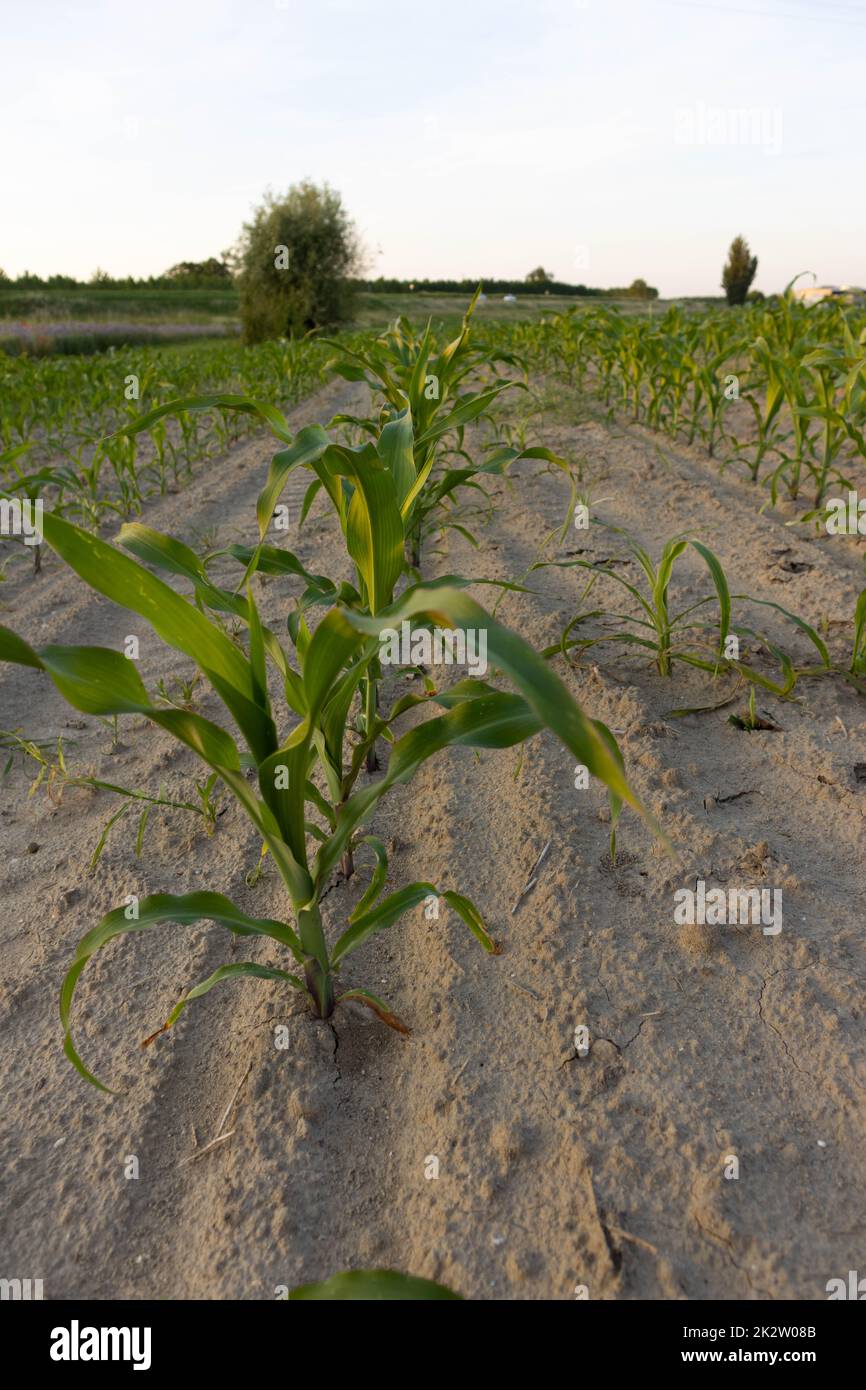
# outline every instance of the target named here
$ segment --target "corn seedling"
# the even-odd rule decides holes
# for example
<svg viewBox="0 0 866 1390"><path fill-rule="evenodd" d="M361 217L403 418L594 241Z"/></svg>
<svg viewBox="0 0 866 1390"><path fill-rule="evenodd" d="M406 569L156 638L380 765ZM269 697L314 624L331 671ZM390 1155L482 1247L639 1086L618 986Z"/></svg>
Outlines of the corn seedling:
<svg viewBox="0 0 866 1390"><path fill-rule="evenodd" d="M606 640L638 645L654 653L658 674L669 677L676 660L716 673L726 661L725 648L731 624L731 598L725 574L716 556L701 541L677 536L667 542L656 565L646 550L628 538L629 551L646 576L647 590L643 592L611 566L611 562L600 564L579 558L557 561L540 561L532 568L578 566L592 573L595 579L602 576L612 578L626 590L639 606L640 614L610 613L603 608L576 615L564 628L559 642L541 652L547 658L576 649L584 650ZM709 571L715 592L675 614L670 611L669 588L675 562L690 546L698 553ZM594 618L609 619L639 627L638 633L621 629L614 633L591 637L571 636L579 624ZM718 623L711 628L708 624L684 621L715 597L718 607ZM714 659L709 660L692 650L695 634L712 631Z"/></svg>
<svg viewBox="0 0 866 1390"><path fill-rule="evenodd" d="M745 595L735 596L775 610L805 635L818 654L818 665L794 666L789 657L771 644L766 638L750 629L736 629L758 639L781 663L785 678L784 688L780 689L772 682L751 673L750 677L777 694L787 695L799 678L819 678L837 675L861 694L866 694L866 590L862 590L857 601L853 617L853 630L850 657L846 663L838 664L832 660L826 643L813 626L796 614L771 601L755 599Z"/></svg>
<svg viewBox="0 0 866 1390"><path fill-rule="evenodd" d="M273 406L250 399L221 396L170 402L140 418L127 432L142 432L169 413L222 409L260 417L285 447L274 456L257 507L260 543L253 549L233 545L228 552L246 566L241 588L255 572L301 576L308 585L289 620L292 640L307 640L306 609L335 601L374 615L392 603L398 582L411 568L405 557L417 528L419 508L425 515L440 505L460 486L469 485L474 474L501 474L521 457L536 458L566 469L565 462L545 448L524 450L497 447L479 467L449 470L431 482L432 452L419 467L419 440L408 403L383 425L376 438L354 447L334 442L320 425L304 427L294 438L283 415ZM314 474L300 514L303 522L316 495L323 491L337 516L356 574L356 584L335 585L325 576L310 574L292 552L264 543L276 507L291 474L301 466ZM205 565L185 547L182 560L168 555L164 546L150 543L148 530L130 525L122 532L123 542L143 558L188 576L196 586L207 582ZM379 665L374 659L365 673L362 685L363 725L367 732L374 727L378 705ZM376 770L376 743L367 739L368 771ZM432 429L437 438L444 427L441 421Z"/></svg>
<svg viewBox="0 0 866 1390"><path fill-rule="evenodd" d="M746 732L761 731L779 731L779 725L769 718L760 716L756 709L755 685L750 685L748 713L743 716L733 714L729 716L728 722L734 726Z"/></svg>
<svg viewBox="0 0 866 1390"><path fill-rule="evenodd" d="M464 449L464 433L467 425L490 417L491 409L505 390L526 387L523 379L497 379L499 366L524 369L516 355L471 341L471 319L481 290L479 286L463 319L460 335L441 350L436 346L430 321L419 338L404 317L373 343L351 347L348 343L330 342L339 354L326 365L349 381L364 381L383 402L378 419L337 416L332 424L349 421L374 438L387 422L402 419L407 411L414 425L413 452L414 495L406 535L407 561L417 570L424 538L430 531L454 526L466 532L459 522L440 516L444 508L453 508L457 492L465 488L483 490L480 475L502 473L519 458L542 458L562 464L548 451L526 447L524 440L518 447L494 447L485 464L477 465ZM456 460L453 467L444 466L446 458Z"/></svg>
<svg viewBox="0 0 866 1390"><path fill-rule="evenodd" d="M76 984L91 955L112 938L168 921L184 926L207 918L244 938L266 937L284 947L296 970L243 961L222 966L178 1002L163 1027L169 1029L188 1003L225 981L247 976L270 979L306 993L316 1016L327 1020L344 1000L358 1000L399 1031L406 1028L386 1005L365 989L337 985L344 962L371 934L387 928L431 895L444 899L488 953L498 949L476 906L460 893L417 881L383 896L388 869L387 851L376 837L361 833L381 800L395 785L408 783L422 762L451 746L511 748L547 726L616 799L641 811L609 742L613 736L581 711L551 669L523 640L500 625L454 584L416 584L381 609L376 598L389 592L401 535L371 526L369 512L379 504L359 471L351 506L367 520L349 527L349 544L371 600L369 612L332 605L311 634L300 624L292 641L296 663L260 618L248 584L246 596L224 594L203 577L199 558L177 541L148 532L148 545L171 568L189 571L200 608L166 584L135 558L49 512L44 519L44 540L89 586L143 618L163 641L193 660L224 706L246 746L223 728L193 711L158 706L150 697L133 662L108 648L49 645L38 651L9 629L0 629L0 658L47 674L65 699L78 710L99 716L142 715L193 751L239 802L272 858L288 895L294 922L251 917L220 893L155 894L110 912L81 942L60 994L66 1054L86 1080L106 1089L84 1065L72 1040L71 1011ZM427 695L405 695L351 748L346 737L349 708L378 654L381 634L406 622L484 631L491 660L518 692L508 694L480 681L461 682L436 698L445 711L398 736L392 727L404 711L430 701ZM337 940L328 946L319 901L343 854L363 845L376 859L372 879ZM378 780L357 786L368 743L387 728L392 738L386 770ZM274 720L268 681L269 661L296 722L281 736ZM239 617L247 633L246 652L204 612L205 602ZM380 482L381 460L371 470Z"/></svg>
<svg viewBox="0 0 866 1390"><path fill-rule="evenodd" d="M716 556L701 541L677 536L666 543L656 566L647 552L628 537L629 550L646 575L647 588L644 593L608 563L597 563L580 559L538 562L533 568L579 566L593 575L583 594L584 600L599 577L610 577L626 589L639 606L639 613L612 613L603 607L580 613L569 621L557 642L540 653L548 659L576 649L582 651L606 641L640 646L654 653L658 674L670 677L676 660L716 675L727 670L785 700L790 698L799 677L823 675L835 671L858 686L858 674L832 666L826 645L810 623L776 603L743 594L731 595L726 575ZM734 601L755 604L775 611L805 635L818 653L821 665L796 667L787 652L751 626L731 621ZM714 592L672 615L670 608L669 589L675 563L690 545L701 557L713 581ZM781 680L775 680L741 658L739 643L741 638L760 646L779 663ZM641 631L622 630L589 637L571 636L581 623L595 619L630 624ZM719 620L713 624L688 621L701 607L716 600ZM672 718L722 707L729 696L714 704L670 711ZM866 624L866 603L861 617ZM709 643L702 634L712 635Z"/></svg>

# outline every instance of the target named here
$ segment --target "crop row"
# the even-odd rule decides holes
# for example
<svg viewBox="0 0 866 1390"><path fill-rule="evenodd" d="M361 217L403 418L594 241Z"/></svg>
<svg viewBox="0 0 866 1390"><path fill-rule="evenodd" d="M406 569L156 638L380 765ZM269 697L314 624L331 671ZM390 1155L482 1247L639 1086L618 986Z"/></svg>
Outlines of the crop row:
<svg viewBox="0 0 866 1390"><path fill-rule="evenodd" d="M423 579L424 539L438 526L460 526L461 504L525 460L570 477L568 462L540 445L503 445L497 435L486 445L467 447L466 429L497 416L503 393L522 388L513 355L472 341L470 311L456 340L440 346L429 327L419 336L403 321L373 342L329 343L332 370L372 388L373 413L290 430L281 409L266 401L221 394L168 401L137 416L121 433L131 441L173 417L220 413L250 417L270 430L278 446L257 501L254 542L202 557L182 541L137 522L124 524L114 546L50 509L44 516L44 541L88 586L145 620L164 643L188 657L222 706L220 722L148 692L130 655L106 647L49 646L38 650L13 630L0 628L0 659L45 674L73 707L92 716L142 716L191 751L206 766L208 799L216 778L248 817L283 882L287 911L280 919L253 917L216 889L127 899L83 937L62 987L60 1006L67 1055L82 1075L99 1086L72 1041L72 1001L79 978L95 951L117 936L167 923L217 922L241 939L266 938L284 948L288 969L246 959L225 964L184 994L150 1042L171 1026L188 1004L220 984L245 976L267 978L306 995L315 1016L327 1020L347 1000L364 1005L397 1031L409 1031L383 1000L341 977L346 961L366 940L430 899L446 903L490 954L499 951L484 910L455 888L422 880L389 891L386 846L369 828L381 801L451 746L496 749L518 746L545 728L551 730L582 768L608 788L614 855L620 809L628 803L663 840L665 835L630 788L615 735L581 709L553 667L604 640L630 644L651 653L660 675L670 680L679 662L790 698L800 678L841 675L863 693L866 590L857 605L850 661L835 665L821 635L797 615L770 604L810 642L819 660L804 667L735 616L739 602L714 554L695 538L672 537L656 560L632 543L642 586L584 560L540 558L534 568L577 564L589 571L588 590L602 575L617 578L635 604L634 612L583 611L568 623L559 642L540 651L501 623L466 591L489 580L463 575ZM284 488L298 469L310 475L300 524L317 498L331 510L353 572L351 581L313 572L271 534ZM475 675L446 684L428 656L398 657L414 688L396 696L388 671L398 633L435 639L473 636L489 657L496 681ZM336 940L329 940L321 901L337 875L352 883L360 854L372 859L372 875ZM697 603L676 612L669 592L677 561L690 543L707 568L713 591ZM258 575L286 592L284 634L264 624L256 600ZM217 583L209 571L217 558L237 566L237 584ZM747 659L749 647L778 661L777 679ZM522 586L495 580L501 592Z"/></svg>
<svg viewBox="0 0 866 1390"><path fill-rule="evenodd" d="M296 401L320 382L325 353L314 341L278 341L247 347L231 341L170 348L130 347L86 357L0 357L0 483L18 496L44 496L56 510L83 525L95 528L108 512L124 517L139 514L144 498L182 484L199 462L224 450L251 427L250 417L217 409L205 415L176 411L170 424L161 420L148 434L147 441L122 433L126 425L139 419L142 412L170 399L215 392L275 400L284 406Z"/></svg>
<svg viewBox="0 0 866 1390"><path fill-rule="evenodd" d="M608 408L690 444L700 440L723 467L739 466L752 481L767 484L774 504L781 491L796 500L808 486L816 507L821 507L830 485L854 486L866 462L866 313L829 302L806 308L787 293L772 302L697 314L674 305L662 314L625 316L613 307L573 308L537 323L499 327L501 341L529 356L543 368L560 374L579 391L592 391Z"/></svg>
<svg viewBox="0 0 866 1390"><path fill-rule="evenodd" d="M110 912L82 941L60 992L66 1054L85 1078L99 1084L80 1058L69 1027L73 993L88 959L109 939L168 920L181 925L209 918L243 938L267 937L284 947L292 970L242 960L221 967L179 1000L164 1026L169 1028L189 1002L224 981L246 975L275 979L308 995L315 1015L326 1019L349 998L366 1005L399 1032L406 1026L369 990L339 986L338 975L348 954L431 895L445 901L489 953L498 949L477 906L457 890L419 881L385 893L389 858L382 842L364 831L380 800L450 745L510 748L547 726L609 790L615 817L624 801L641 809L627 782L614 736L580 709L546 661L469 597L463 576L425 583L411 563L411 549L425 514L458 488L472 485L476 468L438 466L437 445L450 448L469 422L484 415L505 386L456 392L469 364L478 365L466 324L457 341L440 350L426 336L418 360L406 367L392 361L386 376L402 386L398 410L385 405L376 435L353 447L335 442L319 424L292 435L277 406L225 396L168 403L143 415L125 431L130 438L178 412L241 411L266 423L280 445L257 503L258 543L229 551L241 570L234 590L215 585L199 557L183 542L135 522L122 527L118 549L50 510L44 517L44 540L88 585L144 618L163 641L189 656L219 698L233 732L188 708L166 707L147 692L132 659L110 648L51 646L38 651L12 630L0 629L0 658L46 673L69 703L92 716L142 715L195 753L238 801L268 850L284 884L293 920L254 919L220 893L156 894ZM426 677L419 691L382 708L381 636L404 623L483 632L489 657L515 688L510 694L483 680L467 679L440 690ZM354 568L354 584L309 572L294 553L267 542L274 512L289 476L300 467L310 471L313 494L322 491L332 508ZM355 855L363 850L375 860L372 878L335 943L326 940L320 902L333 872L353 877ZM254 575L279 576L302 591L287 608L287 643L262 622L254 597ZM442 711L398 733L401 717L426 705ZM521 452L496 448L486 470L503 472ZM191 591L185 597L151 570L183 578ZM438 399L423 394L430 375L439 383ZM547 450L533 449L530 456L561 464ZM377 752L385 747L388 761L379 769ZM279 719L274 689L287 718Z"/></svg>

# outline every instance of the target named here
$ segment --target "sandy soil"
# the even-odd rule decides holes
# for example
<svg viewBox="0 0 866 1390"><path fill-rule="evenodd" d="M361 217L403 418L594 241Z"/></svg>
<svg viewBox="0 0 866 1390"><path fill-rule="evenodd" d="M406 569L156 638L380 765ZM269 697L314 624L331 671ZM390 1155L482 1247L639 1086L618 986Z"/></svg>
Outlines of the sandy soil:
<svg viewBox="0 0 866 1390"><path fill-rule="evenodd" d="M427 922L421 909L352 956L348 979L378 992L414 1027L407 1040L352 1012L320 1025L275 985L253 979L215 989L144 1053L138 1047L183 991L232 955L225 931L164 926L107 947L79 986L77 1035L85 1060L126 1094L109 1100L78 1079L61 1053L56 994L79 937L129 893L214 887L259 916L285 912L279 882L271 871L247 885L260 846L229 800L211 839L192 815L153 812L139 859L132 818L115 827L95 873L87 864L113 801L103 794L26 795L33 773L18 760L5 781L0 827L3 904L2 1007L2 1273L44 1279L47 1298L274 1298L277 1290L355 1265L393 1266L442 1280L473 1299L572 1299L579 1285L594 1299L824 1298L826 1281L863 1267L866 1213L862 797L855 766L866 763L866 703L839 681L803 682L798 705L760 697L782 730L745 734L727 723L728 709L672 722L667 710L722 697L706 676L678 667L669 682L627 649L604 643L563 675L584 707L616 729L634 787L665 823L678 855L666 854L631 812L622 817L617 866L610 864L604 789L575 790L573 760L549 734L517 753L451 751L382 803L373 827L391 846L392 886L421 877L463 890L477 901L506 949L487 958L458 921ZM849 619L862 582L859 555L843 540L810 541L756 510L755 492L699 455L636 430L558 423L549 414L544 441L573 459L585 458L601 518L628 528L655 554L669 534L692 528L724 561L734 589L782 602L812 621ZM0 726L63 741L72 768L188 800L197 766L162 733L125 718L117 750L100 720L75 717L39 672L0 670ZM2 592L6 621L37 645L56 640L121 646L127 633L139 634L144 683L189 669L127 614L92 594L49 556L38 579L18 570ZM454 533L427 570L519 577L568 505L565 483L532 464L504 487L478 553ZM273 447L260 437L241 444L182 493L149 504L144 519L189 541L218 527L220 543L253 539L254 501ZM673 892L699 878L716 885L783 889L784 930L772 938L753 926L677 927ZM579 605L583 571L553 568L534 575L535 595L508 595L499 613L538 647L554 640ZM333 521L318 510L293 547L313 567L335 574ZM359 405L357 388L330 385L292 414L298 426ZM567 538L564 548L598 558L619 552L617 539L597 528ZM709 590L698 558L685 557L675 591L685 604ZM363 886L336 882L323 904L336 932ZM748 615L808 662L812 653L791 630L753 609ZM260 590L267 619L280 629L287 591L274 580ZM551 841L536 888L512 911L534 862ZM234 1097L228 1141L203 1154ZM589 1027L589 1056L575 1055L574 1027ZM830 626L831 647L841 656L845 629ZM243 957L278 960L264 942ZM288 1025L289 1049L274 1046L277 1025ZM593 595L623 604L607 580Z"/></svg>

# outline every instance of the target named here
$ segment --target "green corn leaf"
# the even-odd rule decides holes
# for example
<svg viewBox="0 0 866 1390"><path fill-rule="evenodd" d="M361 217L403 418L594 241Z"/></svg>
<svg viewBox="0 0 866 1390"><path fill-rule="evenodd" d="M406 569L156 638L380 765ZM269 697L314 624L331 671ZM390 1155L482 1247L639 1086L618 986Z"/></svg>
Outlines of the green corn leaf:
<svg viewBox="0 0 866 1390"><path fill-rule="evenodd" d="M663 550L655 577L653 582L651 561L646 553L639 547L635 547L635 553L648 574L652 587L653 602L657 614L667 616L667 593L675 561L687 547L688 541L675 539L667 543Z"/></svg>
<svg viewBox="0 0 866 1390"><path fill-rule="evenodd" d="M725 640L730 629L731 615L731 599L727 580L722 567L716 556L705 545L693 539L690 544L701 556L706 564L714 583L719 603L720 616L719 629L720 633L719 646L720 655L724 652Z"/></svg>
<svg viewBox="0 0 866 1390"><path fill-rule="evenodd" d="M854 623L854 636L850 672L856 672L861 658L861 654L866 626L866 588L860 594L856 605Z"/></svg>
<svg viewBox="0 0 866 1390"><path fill-rule="evenodd" d="M499 447L481 464L470 463L466 468L446 470L430 491L430 499L424 510L429 510L460 487L470 485L471 480L480 475L504 475L514 463L527 459L536 459L549 462L568 472L568 465L564 459L545 448L537 447L522 449Z"/></svg>
<svg viewBox="0 0 866 1390"><path fill-rule="evenodd" d="M14 632L4 626L0 626L0 659L11 663L28 666L39 670L44 669L43 664L36 652L30 647L28 643Z"/></svg>
<svg viewBox="0 0 866 1390"><path fill-rule="evenodd" d="M499 954L501 950L500 944L493 940L488 933L478 910L470 899L452 890L445 890L441 895L446 903L458 914L488 954Z"/></svg>
<svg viewBox="0 0 866 1390"><path fill-rule="evenodd" d="M332 609L317 627L304 659L304 679L307 713L302 723L296 727L285 744L261 764L259 780L264 800L275 816L283 837L297 863L305 869L307 861L304 806L310 755L321 713L349 659L364 643L363 637L347 623L342 610ZM286 787L275 785L279 767L286 767ZM342 756L339 749L334 756Z"/></svg>
<svg viewBox="0 0 866 1390"><path fill-rule="evenodd" d="M8 629L0 628L0 659L46 670L71 705L86 712L100 714L141 713L192 749L219 775L243 806L271 850L294 902L305 904L313 890L303 859L295 859L284 841L278 822L270 808L257 800L241 771L240 753L230 735L204 717L183 709L165 709L151 705L133 663L119 654L103 648L49 648L39 654Z"/></svg>
<svg viewBox="0 0 866 1390"><path fill-rule="evenodd" d="M761 600L746 594L733 595L735 599L747 601L771 608L779 612L803 632L818 651L823 665L829 669L831 664L828 650L825 644L813 627L800 617L773 601Z"/></svg>
<svg viewBox="0 0 866 1390"><path fill-rule="evenodd" d="M444 417L439 418L423 433L415 441L416 449L435 443L445 434L478 418L505 390L521 386L520 382L510 380L499 383L494 387L466 398Z"/></svg>
<svg viewBox="0 0 866 1390"><path fill-rule="evenodd" d="M308 585L321 589L323 593L330 597L337 593L337 587L329 577L309 571L293 552L283 548L261 544L256 547L251 547L235 544L227 548L227 553L246 568L245 580L253 571L269 575L292 575L303 579Z"/></svg>
<svg viewBox="0 0 866 1390"><path fill-rule="evenodd" d="M204 995L221 982L241 977L254 977L264 979L281 980L290 984L296 989L305 990L306 986L298 976L277 968L269 967L252 962L238 962L224 965L215 970L208 978L193 988L177 1003L160 1031L165 1031L171 1028L186 1007L191 1001Z"/></svg>
<svg viewBox="0 0 866 1390"><path fill-rule="evenodd" d="M429 318L423 335L418 347L415 362L408 385L407 394L414 414L422 408L422 402L425 403L424 391L427 375L427 368L432 340L432 325Z"/></svg>
<svg viewBox="0 0 866 1390"><path fill-rule="evenodd" d="M623 802L632 805L650 824L655 832L667 843L660 827L637 800L604 736L584 714L543 659L519 637L498 625L479 605L457 590L422 584L408 591L387 613L374 618L346 611L344 615L329 614L326 622L334 621L334 640L342 643L346 655L351 649L350 627L375 635L409 617L486 632L489 659L509 676L525 699L525 706L494 704L475 698L407 733L393 745L385 777L371 787L355 793L338 814L336 832L318 854L314 875L319 883L334 866L353 831L370 812L377 799L395 782L410 780L418 764L453 742L474 746L507 747L546 726L556 733L569 750ZM343 618L339 629L335 618Z"/></svg>
<svg viewBox="0 0 866 1390"><path fill-rule="evenodd" d="M191 549L175 539L139 523L126 523L118 536L118 542L144 562L186 578L192 583L199 599L211 609L230 613L242 619L250 628L251 644L255 625L266 651L283 677L288 703L295 712L303 714L305 707L302 684L289 663L275 635L259 623L257 614L252 611L251 601L239 594L226 591L213 584L201 560ZM264 551L285 557L285 568L309 580L318 577L310 576L290 552L261 547L257 550L232 545L228 552L247 566L246 579L257 568L269 573L282 571L264 556ZM255 705L260 704L266 715L270 713L268 702L262 703L259 697L265 688L260 679L253 682ZM249 716L255 723L256 717L251 711ZM251 647L251 681L253 676Z"/></svg>
<svg viewBox="0 0 866 1390"><path fill-rule="evenodd" d="M0 660L23 664L47 671L60 692L75 708L90 714L138 713L149 707L150 701L134 662L117 652L105 648L48 646L38 654L8 629L0 628Z"/></svg>
<svg viewBox="0 0 866 1390"><path fill-rule="evenodd" d="M154 530L140 523L125 523L117 536L118 543L145 563L188 579L207 606L218 611L229 612L247 619L246 601L240 596L220 589L211 581L201 560L192 549L174 538Z"/></svg>
<svg viewBox="0 0 866 1390"><path fill-rule="evenodd" d="M288 846L295 860L303 867L307 866L305 807L306 793L311 757L311 725L306 719L293 733L285 745L259 766L259 785L264 800L275 816L282 838ZM278 777L285 785L277 784Z"/></svg>
<svg viewBox="0 0 866 1390"><path fill-rule="evenodd" d="M274 406L239 395L220 393L212 395L201 395L171 400L142 415L108 438L131 436L150 429L166 416L199 411L227 410L256 415L266 422L279 439L290 442L292 438L288 423L282 413Z"/></svg>
<svg viewBox="0 0 866 1390"><path fill-rule="evenodd" d="M370 786L355 793L338 812L334 834L318 854L315 871L317 881L322 882L335 865L357 826L369 816L378 800L395 784L409 782L421 763L450 745L503 748L513 746L538 732L542 721L521 697L500 692L485 697L471 697L449 710L448 714L431 719L406 733L392 747L385 776Z"/></svg>
<svg viewBox="0 0 866 1390"><path fill-rule="evenodd" d="M362 839L361 844L369 846L374 852L376 862L369 886L351 914L349 918L350 923L363 916L376 900L386 880L388 869L388 859L386 850L381 840L374 836L367 836Z"/></svg>
<svg viewBox="0 0 866 1390"><path fill-rule="evenodd" d="M257 515L260 537L264 539L277 503L290 473L299 466L308 466L320 458L331 442L321 426L315 425L300 430L289 448L278 453L273 458L266 483L257 501Z"/></svg>
<svg viewBox="0 0 866 1390"><path fill-rule="evenodd" d="M509 677L543 725L550 728L593 775L598 777L642 815L646 815L627 783L618 764L603 739L549 666L524 640L499 624L477 603L459 590L421 584L410 589L386 612L374 618L346 611L347 622L361 631L379 636L384 628L397 627L404 618L425 618L444 627L458 627L486 632L488 659Z"/></svg>
<svg viewBox="0 0 866 1390"><path fill-rule="evenodd" d="M364 582L368 604L374 614L391 601L395 584L403 571L404 526L397 500L395 481L372 444L367 444L356 450L334 445L322 456L322 466L331 476L348 478L354 486L344 524L347 548Z"/></svg>
<svg viewBox="0 0 866 1390"><path fill-rule="evenodd" d="M486 930L479 913L470 900L449 890L444 892L428 882L418 881L392 893L375 906L360 916L354 914L349 927L339 938L331 951L331 964L335 969L343 958L359 946L370 936L395 924L405 913L430 897L443 898L461 917L488 953L498 954L498 947Z"/></svg>
<svg viewBox="0 0 866 1390"><path fill-rule="evenodd" d="M268 691L264 631L253 596L250 584L247 584L247 601L250 661L255 705L271 718L271 705Z"/></svg>
<svg viewBox="0 0 866 1390"><path fill-rule="evenodd" d="M408 408L383 427L375 447L385 467L393 479L397 504L400 508L415 482L416 475L414 455L412 414Z"/></svg>
<svg viewBox="0 0 866 1390"><path fill-rule="evenodd" d="M318 493L322 487L322 483L319 478L315 478L310 484L306 490L301 510L298 521L298 525L302 526L308 515L314 501Z"/></svg>
<svg viewBox="0 0 866 1390"><path fill-rule="evenodd" d="M218 690L257 758L267 756L277 743L271 716L255 705L251 664L223 632L197 609L131 557L50 512L43 516L44 539L93 589L143 617L165 642L192 658Z"/></svg>
<svg viewBox="0 0 866 1390"><path fill-rule="evenodd" d="M360 684L369 674L374 657L370 655L367 659L356 660L333 687L323 708L321 719L321 726L329 762L342 772L343 750L348 718L353 699ZM366 754L366 745L375 738L365 738L355 751L355 756L360 756L359 749L363 746ZM343 795L339 795L337 800L344 800Z"/></svg>
<svg viewBox="0 0 866 1390"><path fill-rule="evenodd" d="M450 521L444 524L443 530L451 529L456 531L466 539L475 551L479 549L480 543L473 533L466 526L454 521Z"/></svg>
<svg viewBox="0 0 866 1390"><path fill-rule="evenodd" d="M299 1286L290 1292L288 1300L303 1301L438 1301L461 1300L462 1296L435 1282L389 1270L354 1270L332 1276L325 1282Z"/></svg>
<svg viewBox="0 0 866 1390"><path fill-rule="evenodd" d="M251 918L220 893L195 892L184 895L158 894L143 898L137 905L137 915L128 918L131 907L120 907L109 912L95 928L85 936L79 944L74 961L63 982L60 997L60 1018L65 1032L64 1051L81 1075L102 1090L110 1090L87 1070L75 1049L70 1028L71 1005L78 980L90 957L107 942L120 935L149 928L161 922L168 921L181 925L192 925L203 919L211 920L242 936L267 936L286 946L300 962L305 956L298 937L286 924L270 919Z"/></svg>
<svg viewBox="0 0 866 1390"><path fill-rule="evenodd" d="M326 371L332 371L345 380L352 382L367 381L367 374L364 368L355 364L341 361L336 358L331 358L325 365Z"/></svg>
<svg viewBox="0 0 866 1390"><path fill-rule="evenodd" d="M622 799L613 791L608 788L608 795L611 820L611 826L609 846L612 861L616 863L616 832L622 808ZM623 757L612 731L601 721L594 720L594 726L606 744L612 755L619 765L624 775L625 770Z"/></svg>
<svg viewBox="0 0 866 1390"><path fill-rule="evenodd" d="M308 781L306 787L306 798L308 802L312 803L333 829L335 823L335 814L331 805L313 783Z"/></svg>

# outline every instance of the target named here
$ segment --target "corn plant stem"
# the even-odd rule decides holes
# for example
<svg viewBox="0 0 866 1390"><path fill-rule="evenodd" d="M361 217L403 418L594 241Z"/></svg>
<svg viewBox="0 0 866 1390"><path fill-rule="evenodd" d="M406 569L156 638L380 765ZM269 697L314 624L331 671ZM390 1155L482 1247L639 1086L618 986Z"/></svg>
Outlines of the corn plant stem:
<svg viewBox="0 0 866 1390"><path fill-rule="evenodd" d="M407 536L405 542L405 558L407 563L412 567L416 569L420 566L420 556L421 530L420 523L416 522Z"/></svg>
<svg viewBox="0 0 866 1390"><path fill-rule="evenodd" d="M350 879L354 873L354 862L351 839L342 853L340 863L341 867L341 871L345 879ZM335 809L338 815L344 803L344 802L340 802Z"/></svg>
<svg viewBox="0 0 866 1390"><path fill-rule="evenodd" d="M302 946L307 956L305 963L305 979L318 1016L326 1020L333 1013L335 1001L333 985L320 911L317 904L313 903L297 913L298 930Z"/></svg>
<svg viewBox="0 0 866 1390"><path fill-rule="evenodd" d="M378 712L378 681L371 675L366 678L364 700L365 704L364 723L365 736L369 738L374 728ZM366 769L369 774L378 769L378 761L374 741L367 750L366 759Z"/></svg>
<svg viewBox="0 0 866 1390"><path fill-rule="evenodd" d="M830 466L832 452L831 441L831 422L829 418L824 420L823 441L823 458L821 470L819 475L814 506L820 507L825 489Z"/></svg>

